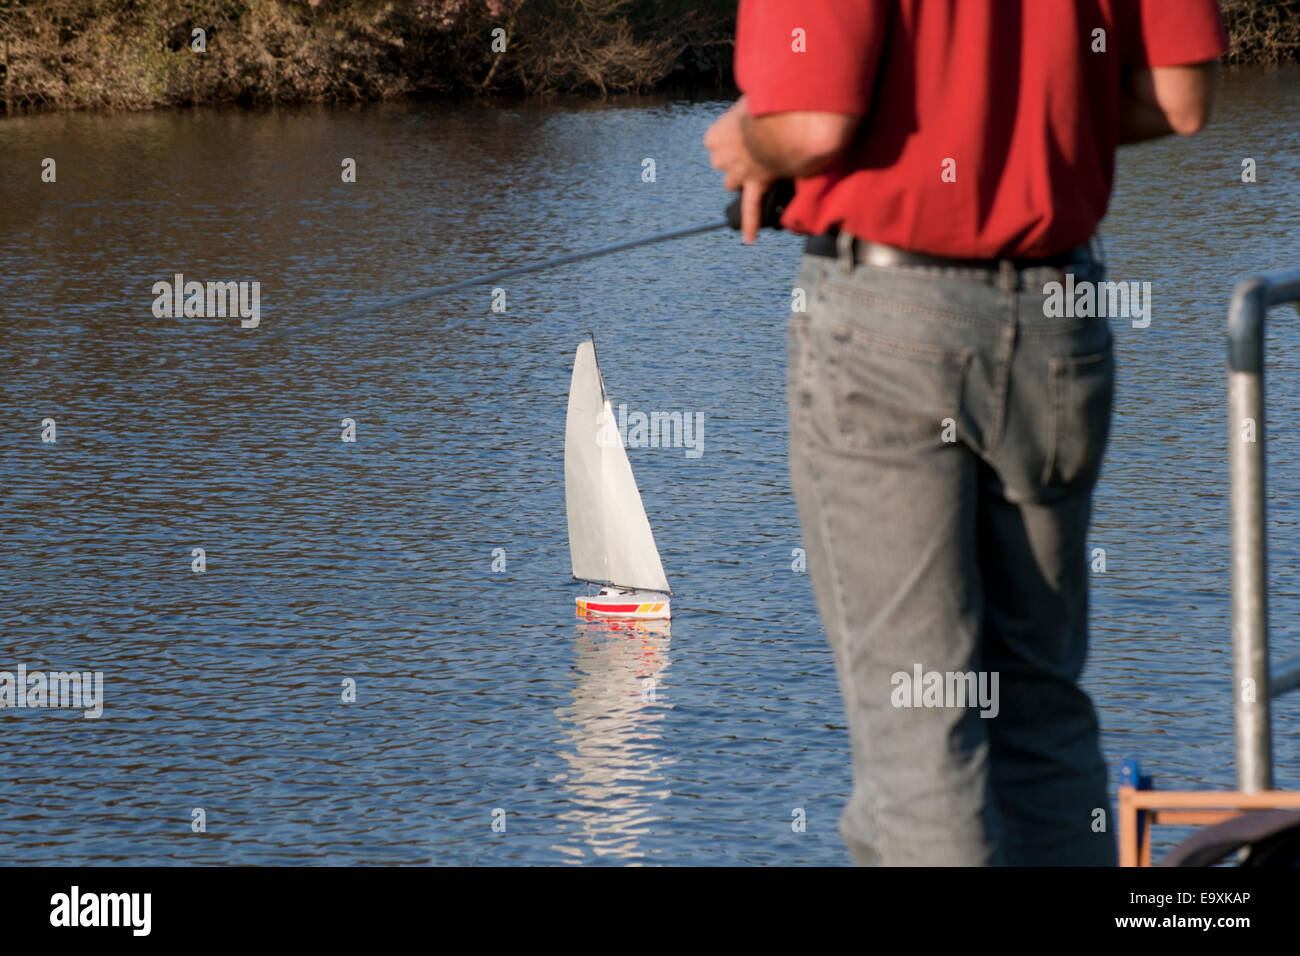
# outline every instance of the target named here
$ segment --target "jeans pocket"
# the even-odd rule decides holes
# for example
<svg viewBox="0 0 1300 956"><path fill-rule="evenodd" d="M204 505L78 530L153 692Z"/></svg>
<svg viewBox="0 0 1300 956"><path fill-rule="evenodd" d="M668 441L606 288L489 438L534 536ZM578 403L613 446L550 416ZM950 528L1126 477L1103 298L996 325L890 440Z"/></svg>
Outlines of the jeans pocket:
<svg viewBox="0 0 1300 956"><path fill-rule="evenodd" d="M787 322L786 389L788 406L792 424L804 427L808 425L814 398L813 389L815 358L811 329L813 311L817 305L823 267L818 259L805 255L801 263L793 292L795 296Z"/></svg>
<svg viewBox="0 0 1300 956"><path fill-rule="evenodd" d="M854 325L832 324L824 365L828 406L819 417L823 436L830 445L845 450L868 450L934 444L953 437L960 413L966 373L973 352L969 349L887 337Z"/></svg>
<svg viewBox="0 0 1300 956"><path fill-rule="evenodd" d="M1091 484L1097 477L1108 436L1112 411L1115 376L1113 349L1109 343L1103 351L1082 356L1058 357L1050 360L1051 430L1043 469L1042 484L1047 487L1065 487L1080 482Z"/></svg>

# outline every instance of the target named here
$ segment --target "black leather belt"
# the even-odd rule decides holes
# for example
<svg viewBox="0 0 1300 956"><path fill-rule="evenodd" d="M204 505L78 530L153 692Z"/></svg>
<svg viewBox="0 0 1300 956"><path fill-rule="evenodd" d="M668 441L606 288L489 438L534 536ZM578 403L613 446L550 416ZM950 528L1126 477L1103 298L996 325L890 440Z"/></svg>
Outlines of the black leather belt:
<svg viewBox="0 0 1300 956"><path fill-rule="evenodd" d="M975 270L993 273L999 272L1004 262L1010 262L1012 267L1017 270L1045 267L1056 268L1093 261L1089 247L1085 244L1063 253L1037 258L990 259L945 257L913 252L865 240L854 238L852 242L855 262L879 266L905 266ZM838 259L839 233L837 229L823 234L809 237L804 253Z"/></svg>

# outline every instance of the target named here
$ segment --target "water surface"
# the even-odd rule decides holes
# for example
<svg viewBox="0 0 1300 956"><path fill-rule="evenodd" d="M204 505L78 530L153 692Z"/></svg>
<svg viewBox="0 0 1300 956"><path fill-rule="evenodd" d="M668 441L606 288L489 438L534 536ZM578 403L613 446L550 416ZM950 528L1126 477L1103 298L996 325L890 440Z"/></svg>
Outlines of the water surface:
<svg viewBox="0 0 1300 956"><path fill-rule="evenodd" d="M785 473L784 322L800 244L770 233L751 249L720 232L507 281L503 314L486 287L332 323L339 315L425 285L716 218L724 197L698 141L725 104L655 99L604 104L364 107L37 116L0 123L0 305L0 652L0 666L104 671L104 716L45 710L3 711L8 771L0 777L0 837L23 850L14 863L848 863L834 825L849 788L847 731L806 575L791 569L800 536ZM1105 236L1112 278L1153 282L1151 327L1115 323L1120 383L1112 442L1097 504L1092 546L1106 549L1107 571L1094 576L1090 686L1102 713L1108 758L1139 756L1164 788L1232 785L1224 322L1231 285L1245 275L1300 260L1300 128L1280 111L1300 97L1300 70L1228 75L1213 125L1195 139L1123 150ZM671 628L589 626L574 620L562 488L564 413L574 346L590 329L616 406L704 415L703 455L673 447L629 452L675 595ZM1287 424L1300 402L1295 314L1278 309L1268 339L1274 656L1300 652L1296 497L1300 452ZM152 284L178 272L202 280L260 280L262 327L243 331L235 319L154 318ZM1274 727L1278 785L1300 786L1299 695L1278 703ZM1238 181L1244 156L1259 163L1259 183ZM57 184L38 181L45 156L57 159ZM343 158L357 159L357 183L340 182ZM57 421L57 443L40 442L45 417ZM206 572L191 571L192 548L206 550ZM355 421L356 443L340 441L343 418ZM193 809L204 808L207 832L191 832ZM642 182L643 159L655 159L655 182Z"/></svg>

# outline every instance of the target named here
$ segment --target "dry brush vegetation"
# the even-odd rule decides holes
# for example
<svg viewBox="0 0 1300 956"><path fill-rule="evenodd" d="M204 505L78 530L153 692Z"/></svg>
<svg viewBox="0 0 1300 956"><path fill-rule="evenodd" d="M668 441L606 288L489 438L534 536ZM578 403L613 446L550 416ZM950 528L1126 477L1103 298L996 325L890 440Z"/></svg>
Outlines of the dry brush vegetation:
<svg viewBox="0 0 1300 956"><path fill-rule="evenodd" d="M1231 40L1231 47L1224 61L1234 64L1259 64L1272 66L1300 61L1300 0L1219 0Z"/></svg>
<svg viewBox="0 0 1300 956"><path fill-rule="evenodd" d="M666 84L719 86L729 83L735 0L188 0L0 0L0 66L6 110L77 108L130 109L212 102L265 103L380 99L418 95L646 91ZM1300 59L1300 0L1222 0L1233 43L1228 62L1277 63ZM206 50L199 54L190 48L195 28L206 32ZM492 50L493 30L505 31L507 53Z"/></svg>

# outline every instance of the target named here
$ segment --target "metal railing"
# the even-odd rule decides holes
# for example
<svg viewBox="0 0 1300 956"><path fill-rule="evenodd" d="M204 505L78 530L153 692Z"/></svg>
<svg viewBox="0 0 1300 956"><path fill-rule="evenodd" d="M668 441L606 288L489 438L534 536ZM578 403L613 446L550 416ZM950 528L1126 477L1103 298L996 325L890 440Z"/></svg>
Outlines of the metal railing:
<svg viewBox="0 0 1300 956"><path fill-rule="evenodd" d="M1300 310L1300 269L1262 274L1239 282L1234 291L1228 324L1229 392L1229 447L1232 542L1232 624L1237 782L1239 792L1250 794L1273 789L1270 699L1300 687L1300 657L1281 663L1270 672L1268 653L1267 573L1263 383L1265 314L1270 307L1297 301Z"/></svg>

